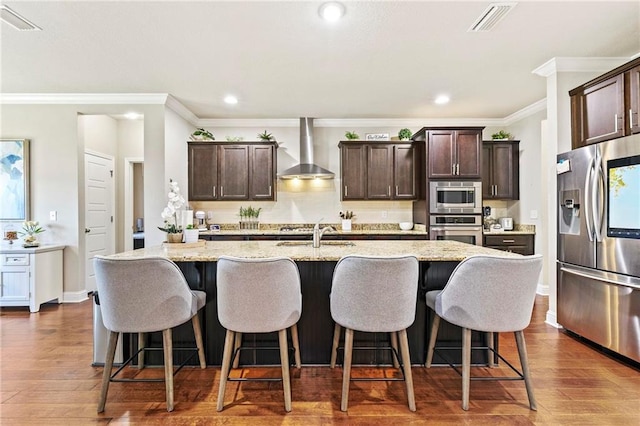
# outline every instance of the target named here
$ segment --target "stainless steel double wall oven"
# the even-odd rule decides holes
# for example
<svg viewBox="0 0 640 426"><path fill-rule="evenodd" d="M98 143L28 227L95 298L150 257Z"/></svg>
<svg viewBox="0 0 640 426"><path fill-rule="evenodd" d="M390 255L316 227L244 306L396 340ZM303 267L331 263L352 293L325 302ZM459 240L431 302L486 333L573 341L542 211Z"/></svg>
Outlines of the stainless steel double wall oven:
<svg viewBox="0 0 640 426"><path fill-rule="evenodd" d="M471 244L482 245L482 183L478 181L431 181L429 185L430 240L455 240Z"/></svg>

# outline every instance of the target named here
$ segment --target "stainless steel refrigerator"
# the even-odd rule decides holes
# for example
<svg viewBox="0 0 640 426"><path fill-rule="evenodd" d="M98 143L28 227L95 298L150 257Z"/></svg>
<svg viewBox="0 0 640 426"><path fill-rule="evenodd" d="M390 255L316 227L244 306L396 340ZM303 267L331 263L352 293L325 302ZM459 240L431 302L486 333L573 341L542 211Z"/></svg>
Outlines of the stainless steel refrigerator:
<svg viewBox="0 0 640 426"><path fill-rule="evenodd" d="M557 267L558 289L558 321L565 329L640 363L640 134L627 137L588 146L558 155L557 170L558 196L558 260Z"/></svg>

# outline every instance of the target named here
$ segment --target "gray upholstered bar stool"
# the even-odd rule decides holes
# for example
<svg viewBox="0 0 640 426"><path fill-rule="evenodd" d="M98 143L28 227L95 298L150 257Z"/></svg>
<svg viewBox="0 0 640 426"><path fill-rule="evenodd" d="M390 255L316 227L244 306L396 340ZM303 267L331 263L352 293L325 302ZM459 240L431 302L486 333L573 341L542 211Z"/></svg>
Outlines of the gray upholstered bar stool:
<svg viewBox="0 0 640 426"><path fill-rule="evenodd" d="M432 362L440 319L462 328L462 408L468 411L470 386L471 344L471 330L488 332L489 346L480 348L495 354L517 373L518 377L482 377L481 380L524 380L531 410L536 410L536 403L528 365L528 361L523 331L530 324L538 280L542 267L542 255L511 257L476 255L463 260L453 272L443 290L430 291L426 295L426 304L436 313L432 327L425 366L429 368ZM519 371L493 350L492 344L494 332L514 332L520 360L522 372Z"/></svg>
<svg viewBox="0 0 640 426"><path fill-rule="evenodd" d="M172 329L191 320L194 332L200 366L206 369L206 364L198 312L206 303L206 294L201 291L194 291L190 289L182 273L175 263L165 258L157 257L130 259L121 258L113 259L97 255L94 259L94 266L103 322L105 327L109 332L109 337L98 408L98 412L104 411L110 381L162 381L163 379L116 379L115 376L141 351L150 350L141 346L138 353L127 360L115 373L111 374L119 333L144 333L162 331L164 359L164 378L165 383L167 411L173 411L174 406L173 375L174 377ZM139 342L145 341L141 336ZM184 367L184 362L178 369Z"/></svg>
<svg viewBox="0 0 640 426"><path fill-rule="evenodd" d="M297 324L302 312L302 298L299 272L297 266L291 259L282 257L258 259L249 259L220 256L217 263L217 303L219 320L222 326L227 329L226 333L217 406L218 411L223 411L225 392L232 361L236 357L241 333L263 333L278 332L285 406L287 412L291 411L291 387L290 383L287 329L291 328L292 337L297 367L300 368L300 361Z"/></svg>
<svg viewBox="0 0 640 426"><path fill-rule="evenodd" d="M412 412L416 410L408 342L406 330L415 320L419 265L415 256L371 257L352 255L343 257L337 264L334 271L330 299L331 315L337 325L345 328L345 339L341 410L347 411L351 374L354 331L373 332L397 333L403 365L401 365L404 374L409 408ZM332 362L335 362L335 352L341 328L335 327ZM394 358L398 354L394 351Z"/></svg>

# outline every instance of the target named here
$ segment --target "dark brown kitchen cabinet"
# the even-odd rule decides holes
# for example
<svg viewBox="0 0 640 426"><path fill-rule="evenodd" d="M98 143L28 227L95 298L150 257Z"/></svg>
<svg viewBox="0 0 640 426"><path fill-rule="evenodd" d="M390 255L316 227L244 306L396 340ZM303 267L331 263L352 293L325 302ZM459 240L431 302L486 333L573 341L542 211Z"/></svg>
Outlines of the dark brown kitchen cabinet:
<svg viewBox="0 0 640 426"><path fill-rule="evenodd" d="M432 129L427 132L427 146L428 178L433 179L480 179L481 172L482 128L471 128L469 129Z"/></svg>
<svg viewBox="0 0 640 426"><path fill-rule="evenodd" d="M342 200L382 200L415 199L416 195L416 171L414 150L412 144L383 143L379 142L374 143L352 142L344 141L339 144L341 152Z"/></svg>
<svg viewBox="0 0 640 426"><path fill-rule="evenodd" d="M519 141L483 141L482 168L482 177L483 199L510 200L519 200Z"/></svg>
<svg viewBox="0 0 640 426"><path fill-rule="evenodd" d="M640 132L640 58L637 58L570 91L571 105L572 149L574 149L590 144L596 143Z"/></svg>
<svg viewBox="0 0 640 426"><path fill-rule="evenodd" d="M535 234L506 234L504 235L484 235L484 246L489 248L526 255L534 255L534 246Z"/></svg>
<svg viewBox="0 0 640 426"><path fill-rule="evenodd" d="M275 151L276 147L275 143L250 142L238 144L207 142L188 142L189 200L194 201L268 200L275 200L275 176L276 162Z"/></svg>

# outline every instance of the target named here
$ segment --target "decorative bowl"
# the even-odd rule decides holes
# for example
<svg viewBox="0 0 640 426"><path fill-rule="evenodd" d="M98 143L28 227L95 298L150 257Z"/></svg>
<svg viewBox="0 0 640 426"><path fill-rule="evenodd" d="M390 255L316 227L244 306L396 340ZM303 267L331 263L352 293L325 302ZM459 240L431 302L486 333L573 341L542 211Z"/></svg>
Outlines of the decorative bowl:
<svg viewBox="0 0 640 426"><path fill-rule="evenodd" d="M400 229L406 231L410 230L412 229L414 224L411 222L400 222L399 225Z"/></svg>

